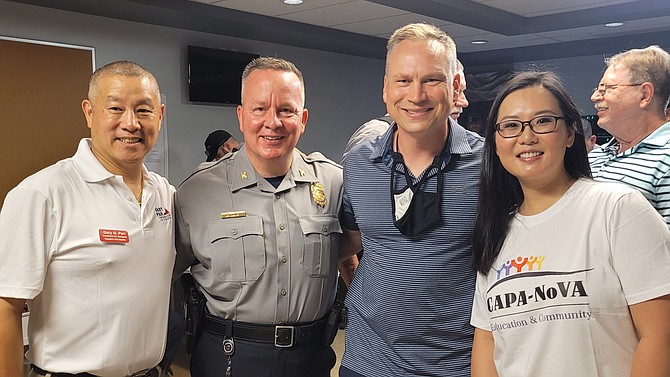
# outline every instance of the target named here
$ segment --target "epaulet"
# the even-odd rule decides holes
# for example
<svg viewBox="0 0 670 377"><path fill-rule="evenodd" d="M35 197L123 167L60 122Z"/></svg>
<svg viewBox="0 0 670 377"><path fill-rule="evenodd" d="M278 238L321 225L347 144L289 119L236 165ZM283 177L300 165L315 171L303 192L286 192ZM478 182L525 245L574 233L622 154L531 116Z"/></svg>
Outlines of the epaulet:
<svg viewBox="0 0 670 377"><path fill-rule="evenodd" d="M199 164L192 173L179 184L179 186L183 185L185 182L195 175L203 171L208 170L221 163L231 158L235 153L228 153L222 157L218 160L208 162L206 161Z"/></svg>
<svg viewBox="0 0 670 377"><path fill-rule="evenodd" d="M326 163L330 164L339 168L343 167L339 164L329 159L321 153L319 152L313 152L308 155L296 149L302 157L305 162L308 163Z"/></svg>

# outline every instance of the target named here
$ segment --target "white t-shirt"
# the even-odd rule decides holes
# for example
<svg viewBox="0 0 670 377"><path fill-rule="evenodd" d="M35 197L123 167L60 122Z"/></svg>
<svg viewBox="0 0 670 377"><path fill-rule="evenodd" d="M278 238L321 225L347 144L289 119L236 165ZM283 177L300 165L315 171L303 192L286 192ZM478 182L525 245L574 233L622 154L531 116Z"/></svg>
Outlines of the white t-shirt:
<svg viewBox="0 0 670 377"><path fill-rule="evenodd" d="M27 356L30 361L44 370L69 373L89 372L100 376L123 376L154 366L161 360L165 345L171 276L175 255L172 213L174 189L166 179L144 169L142 207L138 205L133 194L120 177L110 174L91 153L89 139L82 139L74 157L60 161L27 178L8 194L0 214L0 296L28 299L31 312L28 333L30 347Z"/></svg>
<svg viewBox="0 0 670 377"><path fill-rule="evenodd" d="M494 361L500 377L519 376L629 376L634 352L639 341L627 306L670 294L670 233L663 220L640 193L624 185L615 183L599 183L580 178L559 201L541 214L530 216L517 215L512 221L510 232L488 276L478 275L471 322L473 326L492 332L495 340Z"/></svg>

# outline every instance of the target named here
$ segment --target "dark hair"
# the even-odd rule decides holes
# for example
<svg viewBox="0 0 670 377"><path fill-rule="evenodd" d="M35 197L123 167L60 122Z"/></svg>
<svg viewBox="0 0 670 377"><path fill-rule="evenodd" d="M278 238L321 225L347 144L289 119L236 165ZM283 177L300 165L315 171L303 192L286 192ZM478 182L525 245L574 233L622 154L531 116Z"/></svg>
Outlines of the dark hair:
<svg viewBox="0 0 670 377"><path fill-rule="evenodd" d="M500 252L510 227L510 222L524 198L518 179L504 169L496 152L495 125L501 103L512 92L526 88L540 86L548 90L557 100L564 117L565 124L575 131L574 145L567 149L564 158L564 165L569 175L575 179L583 177L590 178L591 174L586 151L580 114L574 102L557 76L551 72L526 71L517 74L501 88L493 102L489 116L484 128L485 144L481 173L479 202L473 240L474 268L486 276Z"/></svg>

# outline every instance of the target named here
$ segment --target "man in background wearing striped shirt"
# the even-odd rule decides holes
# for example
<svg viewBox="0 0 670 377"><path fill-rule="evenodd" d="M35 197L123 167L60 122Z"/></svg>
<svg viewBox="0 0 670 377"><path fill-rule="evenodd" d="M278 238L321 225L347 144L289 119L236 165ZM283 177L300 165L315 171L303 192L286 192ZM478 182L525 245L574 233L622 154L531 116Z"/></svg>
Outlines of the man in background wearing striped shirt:
<svg viewBox="0 0 670 377"><path fill-rule="evenodd" d="M666 223L670 226L670 122L666 121L665 111L670 95L670 54L657 46L652 46L642 49L633 49L616 55L607 61L608 67L591 97L597 111L599 126L613 135L613 139L588 155L594 179L598 180L623 182L639 190L665 219Z"/></svg>

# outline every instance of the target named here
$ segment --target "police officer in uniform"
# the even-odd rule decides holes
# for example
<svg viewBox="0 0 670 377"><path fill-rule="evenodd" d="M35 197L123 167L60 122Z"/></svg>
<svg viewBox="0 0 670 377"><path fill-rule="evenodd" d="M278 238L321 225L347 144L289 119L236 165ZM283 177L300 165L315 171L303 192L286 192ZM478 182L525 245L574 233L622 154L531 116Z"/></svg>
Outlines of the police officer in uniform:
<svg viewBox="0 0 670 377"><path fill-rule="evenodd" d="M195 377L292 376L327 377L335 362L335 354L323 335L328 315L334 300L337 275L337 255L341 228L337 218L341 198L342 168L319 153L304 155L295 148L307 122L308 112L304 107L304 82L301 72L290 62L278 58L262 57L251 62L244 70L242 80L242 103L236 110L245 142L240 150L227 155L215 163L204 163L179 186L176 198L177 238L178 259L175 273L179 274L191 265L191 272L206 300L203 331L191 356L191 375Z"/></svg>

